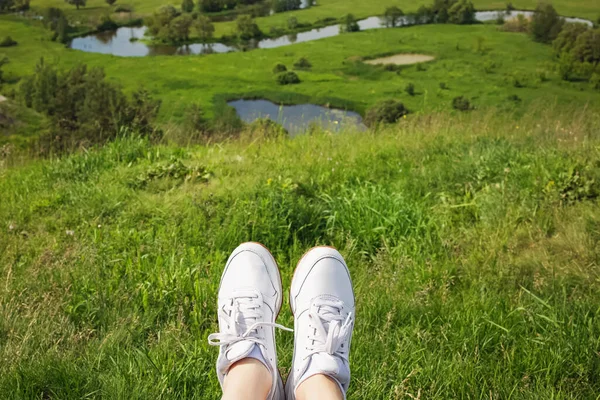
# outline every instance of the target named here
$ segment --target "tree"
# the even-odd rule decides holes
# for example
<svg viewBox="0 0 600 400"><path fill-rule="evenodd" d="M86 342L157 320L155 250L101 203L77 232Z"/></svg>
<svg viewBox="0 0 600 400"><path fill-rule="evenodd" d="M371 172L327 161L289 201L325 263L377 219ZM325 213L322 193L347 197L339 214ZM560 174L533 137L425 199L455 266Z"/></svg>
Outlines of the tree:
<svg viewBox="0 0 600 400"><path fill-rule="evenodd" d="M343 23L340 26L340 32L344 33L345 32L356 32L360 31L360 27L353 14L347 14L344 19Z"/></svg>
<svg viewBox="0 0 600 400"><path fill-rule="evenodd" d="M258 26L250 16L246 15L243 15L238 17L236 21L237 31L238 37L242 40L247 40L259 38L262 36L262 32L260 30Z"/></svg>
<svg viewBox="0 0 600 400"><path fill-rule="evenodd" d="M414 96L415 94L415 87L413 83L408 83L405 88L406 93L410 95L410 96Z"/></svg>
<svg viewBox="0 0 600 400"><path fill-rule="evenodd" d="M164 37L168 36L169 26L172 20L178 16L177 10L171 4L166 6L161 6L158 10L154 12L152 16L148 18L147 24L149 33L153 36L158 37Z"/></svg>
<svg viewBox="0 0 600 400"><path fill-rule="evenodd" d="M450 8L458 1L456 0L435 0L432 7L432 11L435 16L435 22L440 23L447 23L450 17L449 12Z"/></svg>
<svg viewBox="0 0 600 400"><path fill-rule="evenodd" d="M86 3L86 0L65 0L68 4L75 5L78 10L81 7L85 7Z"/></svg>
<svg viewBox="0 0 600 400"><path fill-rule="evenodd" d="M467 0L460 0L452 5L448 11L449 17L449 22L456 24L471 24L476 21L475 16L475 10L474 6L472 2Z"/></svg>
<svg viewBox="0 0 600 400"><path fill-rule="evenodd" d="M199 38L203 41L207 41L212 38L215 30L215 28L210 18L203 15L199 15L194 24L194 26L198 34Z"/></svg>
<svg viewBox="0 0 600 400"><path fill-rule="evenodd" d="M384 13L384 19L386 28L387 27L395 27L399 25L404 14L402 10L395 6L392 6L387 8Z"/></svg>
<svg viewBox="0 0 600 400"><path fill-rule="evenodd" d="M181 5L181 9L183 12L190 13L192 12L194 8L194 4L193 0L183 0Z"/></svg>
<svg viewBox="0 0 600 400"><path fill-rule="evenodd" d="M301 5L301 0L273 0L272 8L276 13L288 11L295 10L299 9Z"/></svg>
<svg viewBox="0 0 600 400"><path fill-rule="evenodd" d="M365 118L365 123L369 126L374 126L381 123L386 124L394 123L409 113L408 109L404 105L404 104L398 101L390 99L381 101L367 110Z"/></svg>
<svg viewBox="0 0 600 400"><path fill-rule="evenodd" d="M415 15L415 20L414 22L418 24L428 24L434 22L435 19L435 15L432 9L428 7L424 6L420 6Z"/></svg>
<svg viewBox="0 0 600 400"><path fill-rule="evenodd" d="M584 63L590 63L594 65L600 64L600 27L595 29L589 29L582 33L578 36L572 51L574 58L578 61Z"/></svg>
<svg viewBox="0 0 600 400"><path fill-rule="evenodd" d="M563 27L560 33L557 37L552 43L553 48L556 56L558 56L564 51L571 51L574 47L577 39L579 35L589 29L585 24L577 23L566 23Z"/></svg>
<svg viewBox="0 0 600 400"><path fill-rule="evenodd" d="M105 0L108 5L111 6L115 4L117 0Z"/></svg>
<svg viewBox="0 0 600 400"><path fill-rule="evenodd" d="M288 18L287 23L288 29L290 30L294 30L298 28L298 21L296 17L292 16L293 17Z"/></svg>
<svg viewBox="0 0 600 400"><path fill-rule="evenodd" d="M534 41L545 43L549 43L555 39L561 31L564 21L558 14L551 4L538 4L531 20L531 34Z"/></svg>
<svg viewBox="0 0 600 400"><path fill-rule="evenodd" d="M169 23L169 27L168 40L172 42L178 42L190 40L189 39L190 30L194 21L192 17L188 14L184 14L175 18Z"/></svg>

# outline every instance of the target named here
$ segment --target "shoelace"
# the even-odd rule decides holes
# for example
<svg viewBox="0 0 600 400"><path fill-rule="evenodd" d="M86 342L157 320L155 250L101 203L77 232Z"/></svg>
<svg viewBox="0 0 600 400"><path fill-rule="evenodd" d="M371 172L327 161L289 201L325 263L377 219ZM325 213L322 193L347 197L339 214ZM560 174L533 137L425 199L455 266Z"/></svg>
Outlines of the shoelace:
<svg viewBox="0 0 600 400"><path fill-rule="evenodd" d="M313 309L309 312L309 316L316 331L314 334L309 334L309 344L306 346L310 353L306 356L309 357L316 353L323 352L348 360L348 348L342 348L352 330L353 322L353 314L349 313L345 319L342 315L343 304L342 301L318 299L313 302ZM325 328L325 324L328 324L328 329ZM316 309L316 313L312 311Z"/></svg>
<svg viewBox="0 0 600 400"><path fill-rule="evenodd" d="M227 332L212 333L208 337L208 344L216 346L229 346L242 341L249 341L260 345L266 347L264 339L259 337L257 328L261 326L273 327L293 332L293 330L279 324L271 322L261 321L263 314L261 310L261 304L255 301L259 296L238 296L230 299L230 303L224 307L219 309L219 315L225 322L227 326ZM247 325L249 320L256 321L249 326ZM244 326L247 329L243 330Z"/></svg>

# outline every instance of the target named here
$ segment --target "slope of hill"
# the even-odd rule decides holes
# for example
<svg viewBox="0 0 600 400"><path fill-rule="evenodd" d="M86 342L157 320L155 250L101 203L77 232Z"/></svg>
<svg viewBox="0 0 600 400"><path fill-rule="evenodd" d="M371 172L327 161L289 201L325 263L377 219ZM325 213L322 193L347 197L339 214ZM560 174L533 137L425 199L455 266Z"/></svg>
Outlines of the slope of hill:
<svg viewBox="0 0 600 400"><path fill-rule="evenodd" d="M270 248L279 263L285 286L301 253L317 243L337 246L347 259L355 281L358 306L352 357L353 375L351 399L418 398L591 398L600 392L600 320L597 315L600 302L600 213L597 202L600 191L600 115L588 109L530 112L519 120L498 113L424 116L376 132L331 134L326 132L268 141L255 139L188 148L152 144L136 137L125 137L103 147L58 158L25 162L0 154L0 172L0 392L12 398L218 398L218 385L213 369L217 351L206 344L206 336L216 329L216 292L221 270L230 251L241 241L258 240ZM278 333L281 372L286 376L291 360L292 334ZM279 322L292 325L291 312L283 307Z"/></svg>

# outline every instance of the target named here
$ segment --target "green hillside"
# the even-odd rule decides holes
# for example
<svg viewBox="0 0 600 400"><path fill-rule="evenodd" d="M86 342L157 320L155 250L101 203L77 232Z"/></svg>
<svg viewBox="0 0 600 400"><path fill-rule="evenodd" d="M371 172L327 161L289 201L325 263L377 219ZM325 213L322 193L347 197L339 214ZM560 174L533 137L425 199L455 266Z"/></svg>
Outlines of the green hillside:
<svg viewBox="0 0 600 400"><path fill-rule="evenodd" d="M0 390L3 398L104 398L117 399L218 398L220 393L213 367L218 352L207 345L206 336L216 330L216 292L222 267L230 251L241 241L256 240L269 247L278 261L286 288L297 260L307 248L317 244L336 245L346 258L356 285L357 317L353 342L350 399L447 399L451 398L592 399L600 392L600 320L597 315L600 302L600 213L597 202L600 191L600 115L590 108L557 106L528 111L523 118L494 110L453 115L444 113L412 118L378 132L330 134L326 132L267 141L252 137L218 144L180 148L127 136L100 148L84 149L69 155L27 161L5 149L0 154ZM278 332L280 367L285 378L291 361L293 335ZM292 326L291 311L284 306L278 322Z"/></svg>

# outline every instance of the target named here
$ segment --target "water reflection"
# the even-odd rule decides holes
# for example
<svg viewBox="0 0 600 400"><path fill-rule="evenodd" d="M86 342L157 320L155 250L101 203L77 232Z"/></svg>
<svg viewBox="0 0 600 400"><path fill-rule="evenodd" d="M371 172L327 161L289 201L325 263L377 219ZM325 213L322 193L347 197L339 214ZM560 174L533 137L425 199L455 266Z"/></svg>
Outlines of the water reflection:
<svg viewBox="0 0 600 400"><path fill-rule="evenodd" d="M225 53L235 51L246 51L258 48L273 48L331 37L339 35L340 31L339 25L333 25L295 34L289 34L277 38L246 42L236 47L219 43L205 44L199 43L181 46L169 45L150 45L137 40L143 38L147 27L139 27L135 28L125 27L109 32L104 32L74 39L69 46L77 50L127 57L136 57L158 55L192 55L218 53ZM529 17L534 13L530 11L513 11L509 13L494 11L481 11L476 13L477 20L482 22L494 20L501 14L507 19L521 15ZM377 29L385 27L384 22L380 17L372 17L358 21L361 30ZM400 20L400 25L414 25L414 17L406 16ZM564 18L568 22L576 22L593 25L591 21L578 18ZM305 0L305 4L311 0Z"/></svg>
<svg viewBox="0 0 600 400"><path fill-rule="evenodd" d="M355 112L337 109L328 108L312 104L290 105L283 105L281 106L266 100L238 100L228 102L229 105L235 108L241 119L247 122L251 122L259 118L269 118L279 123L293 136L299 133L304 132L312 126L317 125L327 130L335 132L343 128L352 129L365 130L366 128L362 121L361 116Z"/></svg>

